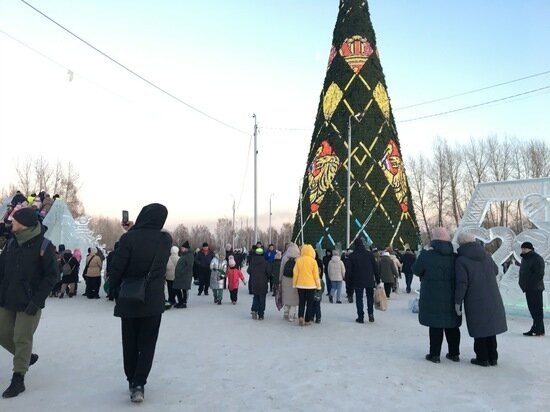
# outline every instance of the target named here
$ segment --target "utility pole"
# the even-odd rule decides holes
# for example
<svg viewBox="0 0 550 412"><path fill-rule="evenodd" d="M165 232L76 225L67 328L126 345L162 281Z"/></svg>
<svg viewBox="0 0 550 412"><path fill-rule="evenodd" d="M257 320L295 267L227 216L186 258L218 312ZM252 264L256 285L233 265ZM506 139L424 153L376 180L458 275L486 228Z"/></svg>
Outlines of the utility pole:
<svg viewBox="0 0 550 412"><path fill-rule="evenodd" d="M233 214L232 219L232 248L234 251L235 245L235 200L233 200L233 205L232 210Z"/></svg>
<svg viewBox="0 0 550 412"><path fill-rule="evenodd" d="M269 244L273 243L272 242L272 200L273 194L271 194L269 198Z"/></svg>
<svg viewBox="0 0 550 412"><path fill-rule="evenodd" d="M257 228L257 153L258 155L257 146L257 130L258 132L257 123L257 119L255 114L253 114L254 122L254 243L257 243L258 239Z"/></svg>
<svg viewBox="0 0 550 412"><path fill-rule="evenodd" d="M347 179L347 183L346 212L346 250L350 245L350 225L351 203L351 150L351 119L353 115L350 115L348 119L348 150Z"/></svg>

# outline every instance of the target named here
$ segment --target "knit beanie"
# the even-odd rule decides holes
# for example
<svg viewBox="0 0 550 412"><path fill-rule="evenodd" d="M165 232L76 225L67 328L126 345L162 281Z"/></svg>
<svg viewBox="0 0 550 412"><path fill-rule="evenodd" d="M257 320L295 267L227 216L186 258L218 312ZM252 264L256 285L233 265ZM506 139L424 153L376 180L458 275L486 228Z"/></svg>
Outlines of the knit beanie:
<svg viewBox="0 0 550 412"><path fill-rule="evenodd" d="M31 227L35 226L38 222L38 218L36 213L34 209L29 207L25 207L20 209L14 213L13 218L22 225L26 227Z"/></svg>

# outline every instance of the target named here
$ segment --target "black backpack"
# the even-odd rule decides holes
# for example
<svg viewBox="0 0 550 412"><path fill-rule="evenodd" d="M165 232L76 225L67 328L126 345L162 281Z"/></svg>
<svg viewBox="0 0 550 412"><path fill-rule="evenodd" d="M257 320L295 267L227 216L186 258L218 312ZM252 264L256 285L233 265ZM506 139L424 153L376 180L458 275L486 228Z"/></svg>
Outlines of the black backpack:
<svg viewBox="0 0 550 412"><path fill-rule="evenodd" d="M293 277L293 271L295 264L295 259L293 258L289 258L289 259L285 264L283 271L283 276L291 278Z"/></svg>

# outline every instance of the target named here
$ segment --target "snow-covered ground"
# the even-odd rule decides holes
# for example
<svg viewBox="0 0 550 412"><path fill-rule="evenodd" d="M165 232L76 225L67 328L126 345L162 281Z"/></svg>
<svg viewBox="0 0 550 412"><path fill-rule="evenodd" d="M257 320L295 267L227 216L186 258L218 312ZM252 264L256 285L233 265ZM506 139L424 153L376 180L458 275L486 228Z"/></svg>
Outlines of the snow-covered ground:
<svg viewBox="0 0 550 412"><path fill-rule="evenodd" d="M194 286L187 309L170 309L163 317L154 365L146 387L145 402L140 405L131 404L122 366L120 321L112 316L113 303L106 300L88 300L81 296L70 299L49 299L34 340L34 350L41 357L26 376L27 391L12 400L0 399L0 411L122 411L138 408L143 411L388 411L550 411L550 338L527 338L520 334L530 327L530 318L508 318L509 332L498 337L499 366L484 368L472 365L468 362L473 355L473 342L462 325L461 362L457 364L445 359L446 347L444 342L441 365L424 360L428 347L428 329L418 324L417 316L408 310L408 302L413 295L391 295L388 312L375 311L376 323L356 324L355 304L330 305L324 297L322 324L303 328L283 320L269 295L265 321L255 321L250 318L251 295L241 286L238 305L232 306L225 290L223 306L213 305L212 295L198 297ZM0 347L0 390L8 386L11 375L11 356Z"/></svg>

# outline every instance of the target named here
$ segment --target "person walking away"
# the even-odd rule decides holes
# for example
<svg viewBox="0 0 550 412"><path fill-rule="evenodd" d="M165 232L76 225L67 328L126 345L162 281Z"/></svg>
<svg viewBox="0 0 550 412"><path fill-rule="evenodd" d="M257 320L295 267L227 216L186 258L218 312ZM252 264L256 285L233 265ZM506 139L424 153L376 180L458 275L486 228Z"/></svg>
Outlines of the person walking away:
<svg viewBox="0 0 550 412"><path fill-rule="evenodd" d="M230 298L233 305L237 304L238 296L239 281L242 281L245 286L246 284L245 278L241 270L237 266L234 256L229 256L228 261L228 265L229 267L227 271L228 288L230 293Z"/></svg>
<svg viewBox="0 0 550 412"><path fill-rule="evenodd" d="M298 317L300 326L306 326L311 325L313 318L313 304L316 290L321 289L321 285L318 265L315 256L315 251L311 245L305 244L302 248L301 255L296 261L293 271L293 287L297 289L299 298Z"/></svg>
<svg viewBox="0 0 550 412"><path fill-rule="evenodd" d="M176 304L176 297L173 285L175 277L175 270L177 263L179 259L179 248L176 246L172 246L171 251L170 257L167 263L166 272L166 281L168 296L166 303L166 309L170 309L172 307Z"/></svg>
<svg viewBox="0 0 550 412"><path fill-rule="evenodd" d="M272 296L275 296L278 289L279 289L280 285L280 281L279 277L281 266L282 254L281 252L277 250L272 265L271 274L272 272L270 283L271 281L272 289Z"/></svg>
<svg viewBox="0 0 550 412"><path fill-rule="evenodd" d="M367 310L369 322L374 322L374 286L380 283L379 267L372 252L366 250L365 246L361 238L357 238L354 242L354 250L350 258L350 273L346 275L346 279L350 281L355 292L357 315L356 323L364 323L364 316L363 293L365 293L367 300Z"/></svg>
<svg viewBox="0 0 550 412"><path fill-rule="evenodd" d="M455 267L456 254L454 254L450 236L445 228L437 227L432 230L432 241L428 250L423 250L411 269L420 279L419 320L420 325L429 327L429 352L426 356L427 360L436 363L440 363L440 354L444 334L448 345L448 351L446 358L456 362L460 360L459 356L461 316L457 316L454 305L454 300L456 284ZM406 258L408 251L403 258Z"/></svg>
<svg viewBox="0 0 550 412"><path fill-rule="evenodd" d="M545 329L543 317L543 292L545 289L543 280L545 273L545 265L544 260L540 255L535 252L533 245L529 242L524 242L521 246L521 255L522 260L520 265L519 274L519 285L521 289L525 294L529 311L533 320L533 324L530 330L522 334L525 336L545 336Z"/></svg>
<svg viewBox="0 0 550 412"><path fill-rule="evenodd" d="M222 251L218 252L220 253L216 253L210 264L210 286L213 292L214 302L216 304L221 305L222 303L224 287L224 281L226 276L227 264L225 257Z"/></svg>
<svg viewBox="0 0 550 412"><path fill-rule="evenodd" d="M269 264L263 256L264 252L262 247L257 247L254 251L255 254L251 257L247 271L250 276L249 279L249 287L253 294L253 300L251 308L251 315L253 319L263 320L264 318L266 297L268 290L268 283L271 272L271 268Z"/></svg>
<svg viewBox="0 0 550 412"><path fill-rule="evenodd" d="M168 214L166 207L156 202L143 207L136 220L135 225L126 226L127 232L121 236L118 247L114 252L110 278L111 286L115 291L116 302L113 316L121 318L123 356L124 370L130 389L130 398L132 402L142 402L144 398L144 388L153 363L155 350L165 301L165 273L172 246L172 237L162 230ZM119 298L118 293L128 279L146 279L145 297L144 302Z"/></svg>
<svg viewBox="0 0 550 412"><path fill-rule="evenodd" d="M381 280L384 284L384 288L385 292L387 298L389 298L395 283L396 278L398 277L398 273L397 268L394 262L391 257L389 252L385 251L381 253L380 262L380 274Z"/></svg>
<svg viewBox="0 0 550 412"><path fill-rule="evenodd" d="M79 263L73 256L70 250L66 249L60 259L62 279L61 277L61 285L60 289L59 298L63 298L65 293L68 288L68 293L69 299L73 297L75 293L75 268L77 277Z"/></svg>
<svg viewBox="0 0 550 412"><path fill-rule="evenodd" d="M329 302L334 304L334 299L336 295L336 303L341 304L341 294L342 284L345 276L346 270L345 266L340 257L338 251L335 250L327 268L327 277L331 280L332 289L329 296Z"/></svg>
<svg viewBox="0 0 550 412"><path fill-rule="evenodd" d="M411 293L411 287L413 278L413 274L412 267L416 260L416 256L411 250L407 248L404 255L402 257L402 270L405 275L406 285L406 293Z"/></svg>
<svg viewBox="0 0 550 412"><path fill-rule="evenodd" d="M313 303L313 319L316 324L322 323L321 322L321 305L323 294L325 290L325 284L324 280L320 277L321 289L316 289L315 292Z"/></svg>
<svg viewBox="0 0 550 412"><path fill-rule="evenodd" d="M174 292L178 302L175 306L175 308L186 308L187 306L189 291L190 290L193 277L194 255L192 252L188 241L185 241L181 248L181 254L175 268L175 277L173 285Z"/></svg>
<svg viewBox="0 0 550 412"><path fill-rule="evenodd" d="M210 281L210 266L211 262L214 257L213 252L209 248L208 242L204 242L201 250L197 253L196 257L196 261L198 266L198 276L199 280L198 295L199 296L204 292L204 296L208 296L208 289Z"/></svg>
<svg viewBox="0 0 550 412"><path fill-rule="evenodd" d="M97 253L97 247L90 247L90 253L87 258L86 286L87 296L88 299L99 299L99 292L101 284L101 279L102 261L100 257Z"/></svg>
<svg viewBox="0 0 550 412"><path fill-rule="evenodd" d="M344 280L345 281L346 295L348 302L349 303L353 303L353 300L354 290L351 284L351 281L348 281L348 279L347 274L350 273L351 267L350 268L351 263L349 258L352 252L352 250L351 249L347 249L343 255L341 259L344 264L346 273Z"/></svg>
<svg viewBox="0 0 550 412"><path fill-rule="evenodd" d="M284 319L288 320L289 322L293 322L296 318L296 314L299 303L299 298L297 289L293 287L293 272L296 260L300 255L300 251L297 245L293 243L289 243L287 249L282 258L279 276L279 282L281 289L281 295L283 306Z"/></svg>
<svg viewBox="0 0 550 412"><path fill-rule="evenodd" d="M33 210L29 208L21 208L13 216L11 229L13 236L6 244L0 256L0 345L13 355L13 374L10 386L1 394L5 398L16 397L25 390L24 379L30 365L34 364L38 359L38 355L32 353L33 345L33 336L38 326L46 299L58 279L58 268L55 252L55 247L44 236L45 229L39 222Z"/></svg>
<svg viewBox="0 0 550 412"><path fill-rule="evenodd" d="M480 243L476 242L475 237L468 233L461 233L458 237L458 256L455 267L456 273L455 308L458 317L462 314L461 306L463 301L469 335L474 338L474 351L477 357L472 359L470 363L481 366L496 366L498 360L497 341L496 336L507 331L506 315L497 282L498 268L493 260Z"/></svg>
<svg viewBox="0 0 550 412"><path fill-rule="evenodd" d="M333 251L330 249L326 249L322 261L322 271L320 271L320 276L322 279L322 274L324 273L326 281L327 291L327 296L331 296L330 295L332 288L331 280L328 275L328 266L331 260L333 255Z"/></svg>

